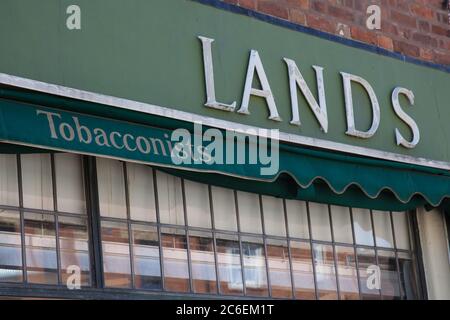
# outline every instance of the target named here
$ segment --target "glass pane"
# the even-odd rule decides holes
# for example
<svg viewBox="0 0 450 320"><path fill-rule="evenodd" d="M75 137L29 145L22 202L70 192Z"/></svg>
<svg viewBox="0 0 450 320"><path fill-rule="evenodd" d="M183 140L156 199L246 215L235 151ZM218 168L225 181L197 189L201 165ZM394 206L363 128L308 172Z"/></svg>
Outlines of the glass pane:
<svg viewBox="0 0 450 320"><path fill-rule="evenodd" d="M311 222L311 228L312 238L316 240L328 241L332 241L328 205L310 202L309 204L308 202Z"/></svg>
<svg viewBox="0 0 450 320"><path fill-rule="evenodd" d="M86 218L59 216L58 218L59 230L59 237L62 283L64 285L68 284L73 284L73 280L70 276L79 271L81 276L80 281L81 286L90 286L90 268L89 245L87 222Z"/></svg>
<svg viewBox="0 0 450 320"><path fill-rule="evenodd" d="M352 208L353 215L353 219L355 236L357 245L358 244L370 246L374 246L373 231L371 220L370 210L364 209Z"/></svg>
<svg viewBox="0 0 450 320"><path fill-rule="evenodd" d="M409 253L398 252L398 262L400 271L401 291L402 295L402 299L415 300L419 297L418 293L417 282L417 272L416 268L417 264Z"/></svg>
<svg viewBox="0 0 450 320"><path fill-rule="evenodd" d="M8 155L2 154L0 157L0 204L12 206L19 206L18 186L17 163L17 159L16 155Z"/></svg>
<svg viewBox="0 0 450 320"><path fill-rule="evenodd" d="M130 212L130 219L138 221L156 222L156 210L153 177L153 170L148 166L131 163L127 163L127 177Z"/></svg>
<svg viewBox="0 0 450 320"><path fill-rule="evenodd" d="M54 155L55 163L56 187L58 211L65 212L84 214L86 213L85 191L84 188L82 161L81 156L72 154L65 154L59 153Z"/></svg>
<svg viewBox="0 0 450 320"><path fill-rule="evenodd" d="M23 200L24 207L37 209L52 210L54 209L53 202L53 197L51 165L51 159L50 154L28 154L26 155L21 155L22 178Z"/></svg>
<svg viewBox="0 0 450 320"><path fill-rule="evenodd" d="M220 188L211 186L212 194L213 208L214 216L215 228L220 230L224 230L237 231L237 220L235 204L234 191L230 189Z"/></svg>
<svg viewBox="0 0 450 320"><path fill-rule="evenodd" d="M398 249L401 249L410 250L410 246L409 229L407 217L405 212L393 212L392 215L396 240L396 245Z"/></svg>
<svg viewBox="0 0 450 320"><path fill-rule="evenodd" d="M216 234L216 244L218 268L219 275L220 293L224 295L241 295L243 292L243 288L242 273L240 255L240 247L237 235Z"/></svg>
<svg viewBox="0 0 450 320"><path fill-rule="evenodd" d="M169 291L178 292L190 292L189 277L188 259L187 252L187 241L185 231L180 229L167 228L163 228L161 232L163 252L165 290Z"/></svg>
<svg viewBox="0 0 450 320"><path fill-rule="evenodd" d="M378 258L379 266L381 270L381 292L383 300L396 300L400 299L400 289L398 273L395 252L378 250Z"/></svg>
<svg viewBox="0 0 450 320"><path fill-rule="evenodd" d="M190 226L207 228L211 230L211 219L209 199L209 191L207 185L185 180L184 182L186 198L186 207L188 218L188 222Z"/></svg>
<svg viewBox="0 0 450 320"><path fill-rule="evenodd" d="M309 239L309 232L307 211L306 202L302 201L290 200L286 200L287 219L288 221L289 236L298 238Z"/></svg>
<svg viewBox="0 0 450 320"><path fill-rule="evenodd" d="M105 285L106 287L131 288L131 275L130 256L129 237L128 228L126 223L121 223L105 221L102 221L101 225L103 258Z"/></svg>
<svg viewBox="0 0 450 320"><path fill-rule="evenodd" d="M20 222L20 216L18 212L0 210L0 282L23 282L22 263L21 237Z"/></svg>
<svg viewBox="0 0 450 320"><path fill-rule="evenodd" d="M275 197L262 196L263 212L264 214L265 232L267 235L286 236L286 230L284 209L283 200Z"/></svg>
<svg viewBox="0 0 450 320"><path fill-rule="evenodd" d="M158 199L160 218L160 222L166 224L185 225L184 218L183 199L182 192L181 179L161 172L157 170L157 183Z"/></svg>
<svg viewBox="0 0 450 320"><path fill-rule="evenodd" d="M262 234L262 230L261 213L260 208L259 195L250 193L242 192L237 192L239 212L240 226L241 232L245 232L252 233Z"/></svg>
<svg viewBox="0 0 450 320"><path fill-rule="evenodd" d="M268 296L267 275L263 241L261 238L251 237L243 237L242 239L243 261L245 277L246 294L250 296L258 296L263 297Z"/></svg>
<svg viewBox="0 0 450 320"><path fill-rule="evenodd" d="M215 265L214 248L212 235L211 233L203 232L190 231L189 236L193 284L193 291L197 293L217 294L217 287Z"/></svg>
<svg viewBox="0 0 450 320"><path fill-rule="evenodd" d="M267 256L270 280L272 296L278 298L292 298L292 289L290 268L289 255L289 251L287 241L279 240L267 239Z"/></svg>
<svg viewBox="0 0 450 320"><path fill-rule="evenodd" d="M389 212L379 211L373 211L373 216L374 226L376 241L376 246L381 247L389 248L393 248L394 246L393 236L392 229L391 221Z"/></svg>
<svg viewBox="0 0 450 320"><path fill-rule="evenodd" d="M336 300L338 297L337 293L336 274L334 259L333 247L330 245L313 244L313 251L316 274L316 276L318 295L320 300Z"/></svg>
<svg viewBox="0 0 450 320"><path fill-rule="evenodd" d="M290 241L291 250L291 254L293 274L294 281L295 295L295 299L314 300L315 298L315 289L313 268L312 261L312 253L311 248L309 243L305 242Z"/></svg>
<svg viewBox="0 0 450 320"><path fill-rule="evenodd" d="M101 158L97 158L97 166L98 188L100 211L101 216L106 217L121 218L126 219L127 215L125 195L125 185L123 167L123 163L119 161Z"/></svg>
<svg viewBox="0 0 450 320"><path fill-rule="evenodd" d="M157 228L153 226L136 225L132 225L133 249L133 255L135 287L141 289L154 289L158 290L162 288L160 259L159 240Z"/></svg>
<svg viewBox="0 0 450 320"><path fill-rule="evenodd" d="M333 226L334 238L336 242L346 243L353 244L353 237L352 232L350 211L349 208L340 206L331 206L332 220Z"/></svg>
<svg viewBox="0 0 450 320"><path fill-rule="evenodd" d="M57 261L56 250L55 223L53 215L48 215L32 213L24 213L26 257L28 282L42 284L58 284L58 279Z"/></svg>
<svg viewBox="0 0 450 320"><path fill-rule="evenodd" d="M381 285L380 272L376 262L375 251L371 249L359 248L357 250L358 265L360 280L361 295L363 300L380 300L380 292L379 290Z"/></svg>
<svg viewBox="0 0 450 320"><path fill-rule="evenodd" d="M358 300L359 296L358 281L356 263L355 252L353 247L335 246L336 253L340 294L340 300Z"/></svg>

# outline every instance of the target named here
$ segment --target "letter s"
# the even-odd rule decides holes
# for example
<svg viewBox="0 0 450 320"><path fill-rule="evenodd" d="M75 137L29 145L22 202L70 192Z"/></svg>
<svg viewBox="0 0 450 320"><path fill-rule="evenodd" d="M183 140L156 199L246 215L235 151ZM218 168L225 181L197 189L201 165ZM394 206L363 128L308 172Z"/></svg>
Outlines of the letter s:
<svg viewBox="0 0 450 320"><path fill-rule="evenodd" d="M399 99L399 95L401 94L405 95L408 99L411 105L414 105L414 99L415 101L414 93L410 90L398 87L393 90L392 96L392 104L395 112L397 116L407 124L411 129L413 137L412 141L408 141L402 136L400 132L397 128L395 129L396 141L397 145L401 145L406 148L411 149L416 147L420 140L420 132L417 123L404 111L400 105Z"/></svg>

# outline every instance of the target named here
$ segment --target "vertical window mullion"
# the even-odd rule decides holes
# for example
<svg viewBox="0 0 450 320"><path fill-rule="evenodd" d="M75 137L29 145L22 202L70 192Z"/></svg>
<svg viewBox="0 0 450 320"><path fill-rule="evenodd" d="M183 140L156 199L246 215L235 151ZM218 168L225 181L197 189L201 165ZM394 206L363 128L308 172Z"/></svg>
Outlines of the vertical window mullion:
<svg viewBox="0 0 450 320"><path fill-rule="evenodd" d="M157 224L157 228L159 243L160 265L161 283L162 289L164 292L165 288L165 284L164 265L164 259L163 254L162 239L161 235L160 216L159 203L158 192L158 187L156 175L156 170L152 170L153 178L154 189L155 199L156 214Z"/></svg>
<svg viewBox="0 0 450 320"><path fill-rule="evenodd" d="M288 251L289 265L291 284L292 296L295 300L296 296L293 269L292 259L291 248L290 237L288 219L287 209L286 205L286 201L287 200L283 199L283 207L285 219L286 235L287 239Z"/></svg>
<svg viewBox="0 0 450 320"><path fill-rule="evenodd" d="M262 229L263 243L264 249L264 253L265 265L267 282L268 290L269 297L272 297L272 290L270 277L267 250L267 244L265 228L264 211L262 197L263 196L259 195L260 210Z"/></svg>
<svg viewBox="0 0 450 320"><path fill-rule="evenodd" d="M243 253L242 240L240 232L241 232L240 217L240 213L238 201L237 191L235 189L233 192L234 194L236 211L237 219L238 236L239 244L240 256L241 270L243 289L243 295L245 296L247 295L246 290L246 289L245 267L243 257Z"/></svg>
<svg viewBox="0 0 450 320"><path fill-rule="evenodd" d="M131 288L135 289L134 264L134 254L132 228L131 224L130 209L129 191L128 184L128 179L127 166L125 162L122 162L122 168L124 178L125 198L126 212L127 220L128 236L130 255L129 254L130 260L130 264Z"/></svg>
<svg viewBox="0 0 450 320"><path fill-rule="evenodd" d="M315 261L314 246L312 239L312 234L311 221L309 203L310 202L306 202L307 214L308 222L308 226L310 238L310 246L312 263L313 271L314 284L315 288L315 292L316 300L319 300L316 271Z"/></svg>
<svg viewBox="0 0 450 320"><path fill-rule="evenodd" d="M211 185L208 185L208 192L210 207L211 222L213 241L213 248L215 264L216 282L216 290L217 294L220 294L220 284L219 271L217 254L216 241L216 235L215 228L216 230L215 224L213 199L212 194L212 190Z"/></svg>
<svg viewBox="0 0 450 320"><path fill-rule="evenodd" d="M189 284L190 290L188 291L192 293L194 290L192 271L191 252L190 247L189 230L188 225L189 227L187 211L186 205L187 207L186 196L185 187L185 183L184 179L181 179L182 189L183 209L185 224L185 228L184 226L186 240L187 254L188 264Z"/></svg>
<svg viewBox="0 0 450 320"><path fill-rule="evenodd" d="M54 217L56 249L57 271L58 284L62 285L62 279L61 272L62 274L61 263L61 255L59 239L59 226L58 213L57 215L58 209L57 194L56 185L56 181L55 162L54 153L50 153L51 167L52 190L53 196L53 205L55 213Z"/></svg>
<svg viewBox="0 0 450 320"><path fill-rule="evenodd" d="M362 299L362 295L360 283L360 276L359 269L358 256L357 252L356 239L354 227L353 212L351 207L349 207L350 213L351 226L352 230L353 245L355 260L356 269L357 273L357 281L359 297L360 301Z"/></svg>
<svg viewBox="0 0 450 320"><path fill-rule="evenodd" d="M329 218L330 224L331 236L333 252L334 263L335 271L335 275L337 294L338 300L341 300L340 287L339 277L338 270L338 258L336 254L336 250L334 234L333 222L332 217L331 211L331 207L332 206L328 205Z"/></svg>
<svg viewBox="0 0 450 320"><path fill-rule="evenodd" d="M21 243L22 251L22 259L23 279L24 283L28 283L27 263L26 259L25 228L24 216L23 205L23 197L22 178L22 174L21 159L20 154L16 154L17 163L18 185L19 198L20 218Z"/></svg>
<svg viewBox="0 0 450 320"><path fill-rule="evenodd" d="M373 216L373 212L374 211L370 210L370 216L372 231L374 244L375 260L377 265L381 272L381 268L379 262L377 244L377 240L375 232L375 228ZM380 285L379 293L379 296L382 301L383 299L382 291ZM381 283L379 284L381 285Z"/></svg>

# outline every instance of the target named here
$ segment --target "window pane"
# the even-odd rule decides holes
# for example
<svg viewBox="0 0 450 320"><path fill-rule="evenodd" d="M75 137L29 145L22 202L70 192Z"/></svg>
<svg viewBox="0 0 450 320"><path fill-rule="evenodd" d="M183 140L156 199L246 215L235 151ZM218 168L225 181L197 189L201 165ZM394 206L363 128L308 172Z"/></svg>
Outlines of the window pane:
<svg viewBox="0 0 450 320"><path fill-rule="evenodd" d="M102 235L102 240L103 260L105 284L107 287L130 288L131 286L131 275L130 256L129 237L128 228L126 223L121 223L105 221L102 221L101 225Z"/></svg>
<svg viewBox="0 0 450 320"><path fill-rule="evenodd" d="M356 208L352 209L353 215L353 219L355 236L357 245L358 244L370 246L374 246L373 231L372 225L371 221L370 210L364 209L359 209Z"/></svg>
<svg viewBox="0 0 450 320"><path fill-rule="evenodd" d="M306 202L293 200L286 200L287 219L288 221L289 236L298 238L309 239L309 232L307 211Z"/></svg>
<svg viewBox="0 0 450 320"><path fill-rule="evenodd" d="M211 233L190 231L189 238L192 270L193 286L193 291L196 293L204 293L213 294L217 293L217 289L215 265L214 248L212 235Z"/></svg>
<svg viewBox="0 0 450 320"><path fill-rule="evenodd" d="M22 265L21 235L20 224L20 216L18 212L8 211L1 210L0 213L0 282L23 282Z"/></svg>
<svg viewBox="0 0 450 320"><path fill-rule="evenodd" d="M222 188L211 186L212 193L213 209L214 214L215 228L220 230L224 230L237 231L237 221L235 205L234 190Z"/></svg>
<svg viewBox="0 0 450 320"><path fill-rule="evenodd" d="M380 293L379 289L380 287L378 267L376 262L375 251L371 249L359 248L357 250L358 265L360 280L361 295L363 300L380 300Z"/></svg>
<svg viewBox="0 0 450 320"><path fill-rule="evenodd" d="M271 288L272 292L272 296L278 298L292 298L292 289L290 268L289 257L289 252L287 242L288 241L280 240L267 239L267 255L269 272Z"/></svg>
<svg viewBox="0 0 450 320"><path fill-rule="evenodd" d="M408 222L406 214L408 213L404 212L393 212L392 215L395 232L397 249L401 249L410 250L410 246L409 229Z"/></svg>
<svg viewBox="0 0 450 320"><path fill-rule="evenodd" d="M378 258L379 264L381 271L381 293L384 300L394 300L400 299L400 289L398 273L395 252L378 250Z"/></svg>
<svg viewBox="0 0 450 320"><path fill-rule="evenodd" d="M290 241L291 250L292 266L293 272L295 295L295 299L310 300L315 300L315 289L313 269L312 260L312 253L311 248L309 243L304 242Z"/></svg>
<svg viewBox="0 0 450 320"><path fill-rule="evenodd" d="M53 215L48 215L32 213L25 213L24 216L27 271L28 280L30 283L47 284L58 284L58 279L57 261L56 250L55 223Z"/></svg>
<svg viewBox="0 0 450 320"><path fill-rule="evenodd" d="M157 181L158 199L160 218L161 223L170 224L181 225L185 225L184 218L183 199L182 192L181 179L164 173L157 170Z"/></svg>
<svg viewBox="0 0 450 320"><path fill-rule="evenodd" d="M79 270L81 273L80 285L85 286L90 286L90 269L89 246L87 223L86 218L60 216L58 217L59 231L59 239L61 266L62 284L66 285L69 278L74 272L75 270Z"/></svg>
<svg viewBox="0 0 450 320"><path fill-rule="evenodd" d="M2 154L0 157L0 204L12 206L19 206L18 187L17 162L17 155L8 155Z"/></svg>
<svg viewBox="0 0 450 320"><path fill-rule="evenodd" d="M340 295L340 300L358 300L359 296L358 281L356 263L355 252L353 247L335 246L337 261L338 272Z"/></svg>
<svg viewBox="0 0 450 320"><path fill-rule="evenodd" d="M84 187L82 161L81 156L72 154L65 154L59 153L54 155L55 163L56 186L58 211L65 212L85 214L86 212L85 192Z"/></svg>
<svg viewBox="0 0 450 320"><path fill-rule="evenodd" d="M220 286L220 293L226 295L241 295L243 292L243 286L240 253L240 247L237 235L216 234L216 245Z"/></svg>
<svg viewBox="0 0 450 320"><path fill-rule="evenodd" d="M278 198L272 197L262 196L262 200L264 217L265 229L265 233L269 235L282 236L286 236L286 232L285 217L284 211L283 200Z"/></svg>
<svg viewBox="0 0 450 320"><path fill-rule="evenodd" d="M162 289L161 272L160 259L159 244L159 240L157 228L153 226L136 225L132 225L133 249L133 255L135 287L141 289Z"/></svg>
<svg viewBox="0 0 450 320"><path fill-rule="evenodd" d="M189 272L187 250L187 241L185 231L180 229L167 228L163 228L161 232L163 251L165 288L167 291L180 292L190 292L189 279Z"/></svg>
<svg viewBox="0 0 450 320"><path fill-rule="evenodd" d="M121 218L125 219L127 216L125 194L125 184L124 179L123 164L119 161L101 158L97 158L97 166L98 188L101 216L106 217Z"/></svg>
<svg viewBox="0 0 450 320"><path fill-rule="evenodd" d="M51 164L51 159L50 154L28 154L26 155L21 155L22 178L23 200L24 207L37 209L52 210L54 209L53 202L53 198Z"/></svg>
<svg viewBox="0 0 450 320"><path fill-rule="evenodd" d="M309 207L310 217L311 220L312 238L316 240L328 241L332 241L331 234L331 229L330 225L328 205L310 202L308 203Z"/></svg>
<svg viewBox="0 0 450 320"><path fill-rule="evenodd" d="M237 192L239 212L240 226L241 232L246 232L253 233L262 234L262 230L261 215L259 197L257 194L253 194L244 192Z"/></svg>
<svg viewBox="0 0 450 320"><path fill-rule="evenodd" d="M242 240L243 259L245 278L246 293L250 296L268 296L267 275L263 241L261 238L251 237L243 237Z"/></svg>
<svg viewBox="0 0 450 320"><path fill-rule="evenodd" d="M376 246L381 247L389 248L393 248L394 246L393 236L392 229L391 221L389 212L379 211L373 211L373 216L374 226L376 241Z"/></svg>
<svg viewBox="0 0 450 320"><path fill-rule="evenodd" d="M156 211L153 178L153 170L148 166L131 163L127 163L127 177L130 212L130 219L140 221L156 222Z"/></svg>
<svg viewBox="0 0 450 320"><path fill-rule="evenodd" d="M398 252L398 261L400 272L401 289L402 295L402 299L414 300L419 298L418 292L417 283L417 272L416 267L417 265L410 254L402 252Z"/></svg>
<svg viewBox="0 0 450 320"><path fill-rule="evenodd" d="M313 244L313 249L314 259L316 274L317 287L319 299L324 300L334 300L338 299L337 292L336 276L335 267L333 249L334 248L330 245Z"/></svg>
<svg viewBox="0 0 450 320"><path fill-rule="evenodd" d="M353 244L353 237L352 232L350 212L349 208L340 206L331 206L332 220L333 226L334 238L336 242L346 243Z"/></svg>
<svg viewBox="0 0 450 320"><path fill-rule="evenodd" d="M209 199L209 193L207 184L202 184L186 180L184 180L185 191L186 197L186 207L188 218L188 222L190 226L207 228L211 229L211 219Z"/></svg>

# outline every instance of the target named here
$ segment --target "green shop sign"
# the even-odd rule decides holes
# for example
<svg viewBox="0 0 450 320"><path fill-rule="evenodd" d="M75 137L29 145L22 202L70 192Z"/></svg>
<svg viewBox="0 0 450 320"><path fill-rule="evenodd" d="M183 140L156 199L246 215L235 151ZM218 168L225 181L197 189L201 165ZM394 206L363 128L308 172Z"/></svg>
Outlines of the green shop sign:
<svg viewBox="0 0 450 320"><path fill-rule="evenodd" d="M281 141L437 168L450 170L450 72L404 61L269 23L247 16L190 0L121 1L117 0L78 1L55 0L42 1L22 0L3 0L0 4L0 38L3 44L0 53L0 83L175 119L200 122L208 126L237 131L255 128L279 129Z"/></svg>

